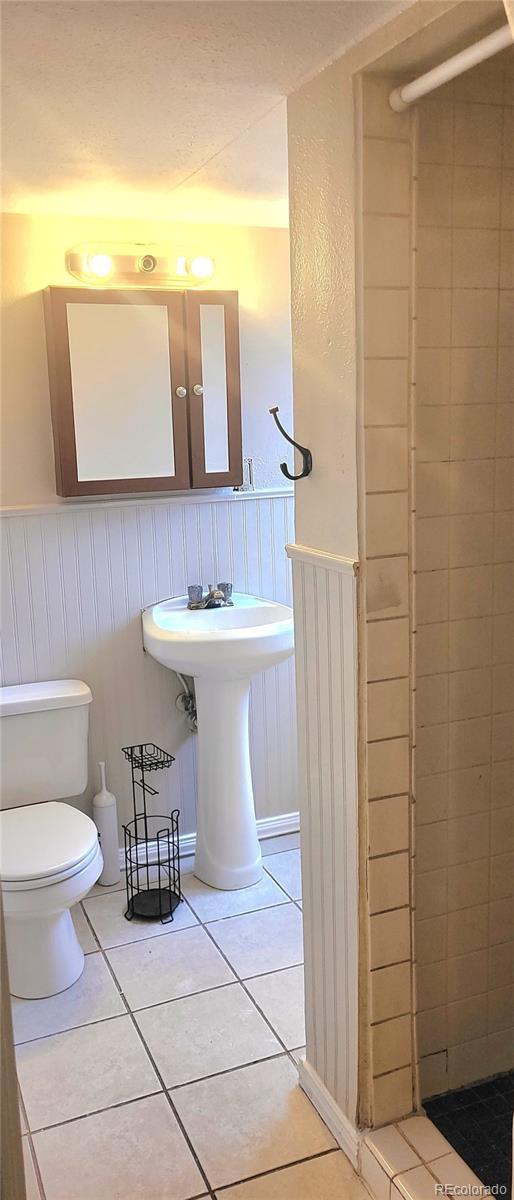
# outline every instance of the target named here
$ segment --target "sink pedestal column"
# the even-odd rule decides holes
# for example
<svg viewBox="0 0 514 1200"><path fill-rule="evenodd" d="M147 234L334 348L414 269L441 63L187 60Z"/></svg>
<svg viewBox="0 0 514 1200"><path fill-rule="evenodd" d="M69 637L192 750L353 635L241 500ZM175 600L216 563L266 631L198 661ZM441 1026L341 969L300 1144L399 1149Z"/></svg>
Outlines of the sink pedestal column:
<svg viewBox="0 0 514 1200"><path fill-rule="evenodd" d="M196 702L198 722L198 785L196 850L194 871L197 877L211 886L224 890L234 890L255 884L262 876L261 852L257 835L249 749L249 680L231 680L203 677L195 679Z"/></svg>

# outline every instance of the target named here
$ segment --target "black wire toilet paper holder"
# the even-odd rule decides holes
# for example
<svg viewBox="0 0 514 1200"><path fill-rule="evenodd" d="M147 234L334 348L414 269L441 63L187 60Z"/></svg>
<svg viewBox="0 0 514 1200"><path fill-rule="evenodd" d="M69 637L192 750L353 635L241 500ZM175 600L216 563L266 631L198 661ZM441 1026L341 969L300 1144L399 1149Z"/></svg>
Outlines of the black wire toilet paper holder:
<svg viewBox="0 0 514 1200"><path fill-rule="evenodd" d="M169 768L174 761L174 756L151 742L122 748L123 753L131 767L133 819L123 826L126 875L126 891L127 907L124 915L128 921L135 917L167 923L173 921L174 911L182 899L180 873L178 809L173 810L169 816L149 812L148 799L158 796L158 790L150 785L147 778L148 773Z"/></svg>

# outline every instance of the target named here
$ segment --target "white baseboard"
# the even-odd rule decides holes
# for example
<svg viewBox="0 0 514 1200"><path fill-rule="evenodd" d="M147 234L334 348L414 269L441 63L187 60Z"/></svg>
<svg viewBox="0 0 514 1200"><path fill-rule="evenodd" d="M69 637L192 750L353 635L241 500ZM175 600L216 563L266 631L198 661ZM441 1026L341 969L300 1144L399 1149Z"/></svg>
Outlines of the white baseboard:
<svg viewBox="0 0 514 1200"><path fill-rule="evenodd" d="M260 841L273 837L279 836L299 831L299 811L286 814L281 814L267 818L257 819L257 832ZM181 857L187 857L195 854L196 840L196 832L180 835L180 851ZM124 868L125 860L124 848L120 847L119 852L120 867Z"/></svg>
<svg viewBox="0 0 514 1200"><path fill-rule="evenodd" d="M318 1075L307 1061L301 1060L298 1065L300 1085L326 1124L341 1148L350 1160L353 1166L357 1169L360 1143L362 1135L332 1097Z"/></svg>

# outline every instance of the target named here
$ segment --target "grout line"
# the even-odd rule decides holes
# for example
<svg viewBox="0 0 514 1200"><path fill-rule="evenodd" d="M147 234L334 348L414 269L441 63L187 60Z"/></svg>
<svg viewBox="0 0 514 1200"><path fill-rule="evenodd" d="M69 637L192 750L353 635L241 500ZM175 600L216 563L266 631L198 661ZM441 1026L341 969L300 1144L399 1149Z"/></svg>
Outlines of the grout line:
<svg viewBox="0 0 514 1200"><path fill-rule="evenodd" d="M107 956L109 950L124 948L123 945L134 945L154 938L141 938L129 943L123 943L118 946L106 947L101 946L91 920L82 903L81 905L86 921L98 949L91 952L101 954L125 1009L125 1013L119 1013L109 1017L102 1018L98 1021L90 1022L51 1034L43 1035L44 1039L66 1033L73 1032L74 1029L87 1027L91 1025L103 1023L109 1020L115 1020L123 1016L128 1016L144 1049L161 1086L160 1090L145 1095L165 1095L181 1131L207 1187L207 1194L215 1200L214 1192L209 1183L208 1177L195 1150L184 1125L175 1107L170 1093L205 1079L215 1078L219 1075L232 1073L259 1062L266 1062L286 1056L297 1070L297 1063L292 1053L300 1047L293 1047L290 1051L246 986L243 978L239 976L225 954L217 944L208 927L230 918L219 918L209 922L204 922L198 917L198 925L187 926L179 930L170 929L160 936L164 936L168 933L177 932L186 932L188 928L203 928L218 952L224 960L235 978L225 984L220 985L197 992L159 1002L141 1009L131 1010L129 1005ZM280 1048L280 1052L262 1059L255 1060L251 1063L243 1063L231 1068L181 1084L171 1088L167 1088L164 1081L137 1022L135 1014L165 1004L172 1003L176 1000L181 999L187 1000L190 995L196 995L211 991L219 990L223 987L235 986L237 984L242 988L251 1004L258 1012L268 1027ZM145 1098L145 1096L139 1096L130 1100L72 1118L67 1121L54 1123L55 1125L42 1127L36 1131L29 1130L26 1122L28 1132L26 1136L32 1139L32 1134L47 1128L55 1128L61 1125L65 1125L108 1110L112 1108L119 1108ZM335 1147L326 1151L297 1160L293 1163L286 1163L269 1170L246 1178L258 1178L314 1158L321 1157L327 1154L336 1152L340 1147ZM270 905L262 909L251 910L247 913L235 914L233 916L246 916L265 911L269 908L282 908L287 902L298 909L301 901L292 899L282 886L275 880L273 880L284 893L286 900L280 904ZM248 981L268 975L276 974L304 964L298 963L285 966L253 976L248 977ZM216 1190L224 1190L228 1187L233 1187L245 1180L236 1180ZM40 1174L34 1149L33 1154L37 1167L38 1179ZM196 916L191 905L186 906L191 909L192 915ZM46 1199L42 1188L42 1200ZM278 849L275 853L285 853ZM28 1041L42 1040L37 1038ZM198 1197L205 1193L197 1193ZM25 1042L18 1045L29 1044Z"/></svg>
<svg viewBox="0 0 514 1200"><path fill-rule="evenodd" d="M157 1095L161 1095L164 1089L160 1088L152 1092L146 1092L138 1096L106 1106L102 1108L91 1110L66 1119L62 1121L54 1122L37 1128L31 1131L32 1137L50 1130L77 1123L90 1117L99 1115L105 1112L109 1112L135 1104L139 1101Z"/></svg>
<svg viewBox="0 0 514 1200"><path fill-rule="evenodd" d="M32 1134L29 1132L21 1136L26 1137L38 1187L41 1200L46 1200L46 1194L40 1169L36 1154L35 1148L33 1143Z"/></svg>
<svg viewBox="0 0 514 1200"><path fill-rule="evenodd" d="M191 1140L171 1098L165 1086L163 1078L152 1055L133 1014L129 1007L128 1002L123 992L119 988L119 993L126 1008L126 1012L130 1019L134 1029L146 1053L161 1086L161 1090L164 1094L190 1151L207 1188L208 1195L214 1200L214 1193ZM104 960L116 986L119 987L115 974L103 950L102 951Z"/></svg>
<svg viewBox="0 0 514 1200"><path fill-rule="evenodd" d="M328 1156L337 1153L344 1153L338 1145L300 1159L278 1165L265 1171L254 1174L216 1188L216 1193L218 1194L241 1184L245 1184L252 1181L267 1177L268 1175L277 1174L290 1168Z"/></svg>

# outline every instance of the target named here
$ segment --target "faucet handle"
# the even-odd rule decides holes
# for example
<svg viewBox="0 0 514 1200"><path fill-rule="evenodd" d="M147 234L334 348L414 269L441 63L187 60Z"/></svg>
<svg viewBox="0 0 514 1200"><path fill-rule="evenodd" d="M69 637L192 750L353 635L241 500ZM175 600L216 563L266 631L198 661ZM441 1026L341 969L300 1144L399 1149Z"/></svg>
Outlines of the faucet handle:
<svg viewBox="0 0 514 1200"><path fill-rule="evenodd" d="M197 603L201 601L203 596L203 588L201 584L196 584L194 585L189 585L187 589L188 595L188 599L189 603Z"/></svg>
<svg viewBox="0 0 514 1200"><path fill-rule="evenodd" d="M226 604L233 605L232 595L233 587L233 583L223 582L217 585L219 591L223 593L224 599Z"/></svg>

